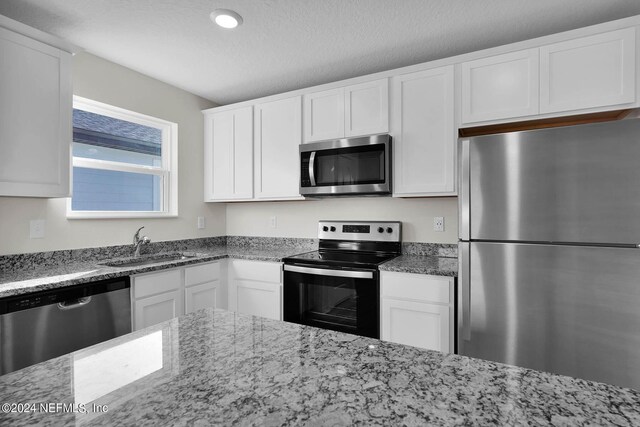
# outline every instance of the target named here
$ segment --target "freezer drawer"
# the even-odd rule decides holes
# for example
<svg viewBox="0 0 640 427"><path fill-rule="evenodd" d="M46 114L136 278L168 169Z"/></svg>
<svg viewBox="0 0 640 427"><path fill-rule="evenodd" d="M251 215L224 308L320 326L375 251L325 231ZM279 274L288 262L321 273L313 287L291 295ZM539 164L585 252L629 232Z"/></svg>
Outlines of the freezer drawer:
<svg viewBox="0 0 640 427"><path fill-rule="evenodd" d="M640 120L620 121L478 137L462 141L461 170L465 171L462 181L461 213L465 227L461 227L461 240L470 240L589 243L608 244L640 244L640 174Z"/></svg>
<svg viewBox="0 0 640 427"><path fill-rule="evenodd" d="M460 244L462 259L460 277L459 352L464 355L556 373L640 389L640 250L636 249L472 242Z"/></svg>

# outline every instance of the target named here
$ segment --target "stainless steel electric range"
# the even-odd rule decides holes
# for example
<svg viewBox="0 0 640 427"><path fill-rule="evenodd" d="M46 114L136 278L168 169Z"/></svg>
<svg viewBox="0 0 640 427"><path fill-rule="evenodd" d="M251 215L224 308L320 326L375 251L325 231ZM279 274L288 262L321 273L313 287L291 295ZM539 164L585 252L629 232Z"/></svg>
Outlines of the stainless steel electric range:
<svg viewBox="0 0 640 427"><path fill-rule="evenodd" d="M380 306L379 265L401 254L401 222L387 221L320 221L318 225L319 250L289 257L284 259L283 319L286 321L365 336L379 338L380 322Z"/></svg>

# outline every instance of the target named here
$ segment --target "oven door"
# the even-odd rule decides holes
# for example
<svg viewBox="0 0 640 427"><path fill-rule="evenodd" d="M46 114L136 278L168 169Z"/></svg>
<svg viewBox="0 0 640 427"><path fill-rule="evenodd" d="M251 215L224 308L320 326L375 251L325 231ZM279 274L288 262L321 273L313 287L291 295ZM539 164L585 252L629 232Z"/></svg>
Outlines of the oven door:
<svg viewBox="0 0 640 427"><path fill-rule="evenodd" d="M286 321L370 337L379 338L379 283L377 270L337 270L315 266L284 264L284 288L283 292L284 308L283 319Z"/></svg>
<svg viewBox="0 0 640 427"><path fill-rule="evenodd" d="M301 144L300 149L301 178L300 187L300 193L305 195L362 194L391 193L390 148L390 135L373 135L375 136L346 139L307 144Z"/></svg>

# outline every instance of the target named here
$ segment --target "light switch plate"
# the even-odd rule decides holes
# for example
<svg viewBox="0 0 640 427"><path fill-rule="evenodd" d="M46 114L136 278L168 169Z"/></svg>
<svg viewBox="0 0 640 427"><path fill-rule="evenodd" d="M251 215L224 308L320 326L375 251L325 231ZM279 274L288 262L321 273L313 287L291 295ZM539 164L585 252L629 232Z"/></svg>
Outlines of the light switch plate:
<svg viewBox="0 0 640 427"><path fill-rule="evenodd" d="M38 220L31 220L30 223L30 238L33 239L40 239L45 237L45 220L40 219Z"/></svg>
<svg viewBox="0 0 640 427"><path fill-rule="evenodd" d="M269 224L270 228L274 228L273 229L277 228L277 217L275 216L271 216L269 220Z"/></svg>
<svg viewBox="0 0 640 427"><path fill-rule="evenodd" d="M197 227L198 229L202 229L206 228L205 217L201 216L198 216L197 219Z"/></svg>

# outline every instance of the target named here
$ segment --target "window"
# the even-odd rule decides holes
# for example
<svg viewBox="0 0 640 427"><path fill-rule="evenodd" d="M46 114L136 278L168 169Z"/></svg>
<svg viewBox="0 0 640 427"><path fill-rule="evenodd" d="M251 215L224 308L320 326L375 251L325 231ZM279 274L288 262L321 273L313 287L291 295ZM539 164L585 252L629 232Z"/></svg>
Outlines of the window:
<svg viewBox="0 0 640 427"><path fill-rule="evenodd" d="M68 201L67 218L127 218L177 216L177 124L79 97L74 97L73 122L73 165L72 196Z"/></svg>

